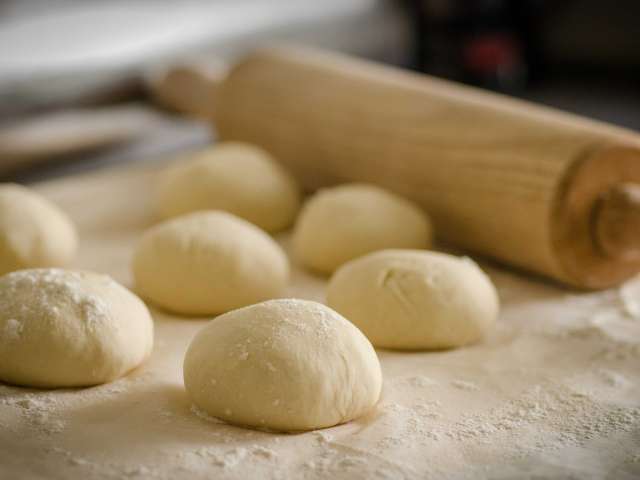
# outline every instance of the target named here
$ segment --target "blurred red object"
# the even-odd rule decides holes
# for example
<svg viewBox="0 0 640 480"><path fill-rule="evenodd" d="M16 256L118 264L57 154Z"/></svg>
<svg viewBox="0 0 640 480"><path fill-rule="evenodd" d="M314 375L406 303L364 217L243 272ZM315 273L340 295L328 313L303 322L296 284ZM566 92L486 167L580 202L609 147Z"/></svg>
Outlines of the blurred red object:
<svg viewBox="0 0 640 480"><path fill-rule="evenodd" d="M518 41L512 35L505 33L489 33L491 34L479 35L471 38L468 42L464 44L462 53L463 59L463 63L466 69L476 74L485 75L493 73L503 69L509 69L520 68L522 61L522 51Z"/></svg>

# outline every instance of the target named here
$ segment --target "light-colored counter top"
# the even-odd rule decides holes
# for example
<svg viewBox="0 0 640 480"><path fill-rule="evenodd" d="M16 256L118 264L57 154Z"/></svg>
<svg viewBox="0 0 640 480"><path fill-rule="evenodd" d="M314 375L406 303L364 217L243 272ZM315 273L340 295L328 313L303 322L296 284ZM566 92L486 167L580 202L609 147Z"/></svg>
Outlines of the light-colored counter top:
<svg viewBox="0 0 640 480"><path fill-rule="evenodd" d="M190 339L206 320L177 318L153 310L156 326L156 349L147 365L111 384L88 389L41 391L0 385L0 479L132 478L185 479L309 478L360 479L607 478L621 480L640 477L640 281L631 282L619 289L582 295L485 265L498 289L504 307L497 326L484 343L459 350L430 353L379 352L385 379L382 398L374 413L355 422L320 431L294 435L257 432L229 426L194 412L182 386L182 357ZM154 221L151 206L153 174L144 169L109 171L37 185L38 190L67 210L79 227L82 245L75 267L106 272L130 288L129 260L136 237ZM295 269L288 295L323 301L324 280ZM279 239L287 245L286 233Z"/></svg>

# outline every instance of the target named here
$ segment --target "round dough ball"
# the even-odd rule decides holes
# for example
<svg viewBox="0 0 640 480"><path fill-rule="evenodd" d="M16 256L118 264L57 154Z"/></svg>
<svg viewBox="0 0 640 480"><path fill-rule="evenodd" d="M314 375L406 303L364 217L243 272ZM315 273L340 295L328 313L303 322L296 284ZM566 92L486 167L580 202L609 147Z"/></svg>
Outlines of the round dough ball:
<svg viewBox="0 0 640 480"><path fill-rule="evenodd" d="M151 228L143 236L137 247L133 261L133 271L137 288L142 295L167 310L188 315L207 315L220 313L278 296L282 293L288 281L289 269L286 255L270 236L255 226L226 212L209 211L194 213L166 221Z"/></svg>
<svg viewBox="0 0 640 480"><path fill-rule="evenodd" d="M72 260L77 247L77 237L74 226L64 212L47 200L29 189L16 184L1 184L0 189L0 275L11 271L29 268L63 266Z"/></svg>
<svg viewBox="0 0 640 480"><path fill-rule="evenodd" d="M328 307L315 302L291 299L279 299L265 302L230 312L214 319L195 336L187 351L184 362L184 376L185 386L194 403L207 413L231 423L262 429L285 431L299 431L328 427L347 422L364 414L376 404L381 393L382 376L379 361L371 344L354 325Z"/></svg>
<svg viewBox="0 0 640 480"><path fill-rule="evenodd" d="M498 295L488 276L471 260L441 253L410 250L386 250L367 255L346 264L336 272L329 282L327 297L329 305L351 321L362 330L376 347L399 349L442 349L462 346L479 340L495 322L499 308Z"/></svg>
<svg viewBox="0 0 640 480"><path fill-rule="evenodd" d="M114 380L141 364L151 353L153 342L153 322L145 305L140 299L106 275L57 269L33 269L13 272L0 277L0 380L13 384L37 387L72 387L96 385Z"/></svg>
<svg viewBox="0 0 640 480"><path fill-rule="evenodd" d="M166 218L200 210L224 210L240 217L271 233L284 229L292 223L299 208L300 194L293 177L265 151L256 146L237 142L225 142L191 155L185 160L166 170L161 177L158 199L160 214Z"/></svg>
<svg viewBox="0 0 640 480"><path fill-rule="evenodd" d="M359 184L349 184L321 190L304 205L295 227L293 238L293 246L296 256L302 264L314 270L324 273L331 273L345 262L374 251L390 248L428 248L431 244L431 227L427 216L419 207L406 199L373 185Z"/></svg>

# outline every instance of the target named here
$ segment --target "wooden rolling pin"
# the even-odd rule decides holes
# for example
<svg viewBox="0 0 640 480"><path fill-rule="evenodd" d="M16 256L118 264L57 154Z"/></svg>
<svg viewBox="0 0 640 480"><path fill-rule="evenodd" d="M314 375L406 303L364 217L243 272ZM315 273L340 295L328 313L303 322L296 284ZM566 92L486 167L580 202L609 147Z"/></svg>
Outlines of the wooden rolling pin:
<svg viewBox="0 0 640 480"><path fill-rule="evenodd" d="M419 202L432 217L437 235L449 243L581 288L603 288L616 285L640 270L640 134L539 106L422 75L333 54L304 49L277 48L256 52L234 66L222 80L210 78L211 108L220 139L253 142L266 148L289 168L305 188L312 189L347 181L371 182L388 188Z"/></svg>

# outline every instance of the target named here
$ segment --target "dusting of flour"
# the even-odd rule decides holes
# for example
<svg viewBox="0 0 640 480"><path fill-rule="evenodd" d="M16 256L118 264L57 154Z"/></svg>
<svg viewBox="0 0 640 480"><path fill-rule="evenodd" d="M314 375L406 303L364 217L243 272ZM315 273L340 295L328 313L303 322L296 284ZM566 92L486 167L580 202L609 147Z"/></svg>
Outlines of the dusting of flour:
<svg viewBox="0 0 640 480"><path fill-rule="evenodd" d="M90 294L82 288L82 273L66 271L60 269L52 268L48 269L22 270L10 273L3 278L0 293L0 315L11 316L5 323L5 333L10 339L17 340L23 331L25 318L51 318L60 315L60 306L72 301L79 312L79 317L89 329L94 329L96 325L108 319L109 311L106 305L98 296ZM23 297L26 290L34 294L27 299ZM104 281L109 284L113 284L109 277L103 276Z"/></svg>
<svg viewBox="0 0 640 480"><path fill-rule="evenodd" d="M228 425L193 406L182 388L180 367L185 345L201 324L163 316L157 325L162 347L143 375L126 377L112 384L85 390L42 391L0 387L0 421L13 436L30 436L48 452L42 459L61 471L87 478L253 478L370 478L389 479L517 477L539 469L539 478L555 478L586 467L578 461L584 456L599 457L598 468L623 475L639 471L637 431L640 427L640 326L629 293L631 287L625 286L625 294L615 291L584 295L568 295L549 290L550 297L512 306L506 301L498 327L482 344L464 349L431 353L409 353L378 351L386 378L382 399L374 412L366 418L329 429L293 435L255 431ZM320 316L300 329L313 329L320 340L331 334ZM246 354L246 345L240 342L232 355L240 362ZM19 421L8 422L2 413L7 407L18 414ZM104 415L94 426L94 407ZM562 468L548 465L563 457ZM0 433L0 446L10 441ZM92 441L102 454L92 453ZM92 430L95 440L86 440Z"/></svg>
<svg viewBox="0 0 640 480"><path fill-rule="evenodd" d="M384 374L383 395L376 409L363 419L320 431L289 435L249 430L226 424L194 408L182 384L182 361L187 344L207 319L176 318L155 310L156 349L145 367L111 384L87 389L33 390L0 385L0 478L21 478L25 472L49 472L59 478L242 479L420 479L599 478L640 479L640 281L634 280L617 289L587 294L572 293L501 270L487 268L501 298L502 312L495 329L482 343L457 350L426 353L378 351ZM150 204L153 174L127 174L107 182L101 177L76 183L73 192L61 195L59 203L73 215L82 235L86 269L103 270L127 282L130 245L152 220ZM55 315L47 298L60 289L74 295L88 322L100 321L102 306L69 284L57 283L53 272L53 286L23 307ZM285 296L323 301L325 280L293 267L293 284ZM0 335L16 340L22 335L20 305L14 305ZM100 205L102 221L96 218L95 207L85 208L87 191L101 191L112 200ZM320 340L331 338L320 317L310 326ZM241 341L234 353L235 361L242 361L246 351ZM127 228L115 238L111 222ZM286 233L279 239L286 248L290 242ZM266 367L275 374L282 373L274 365Z"/></svg>

